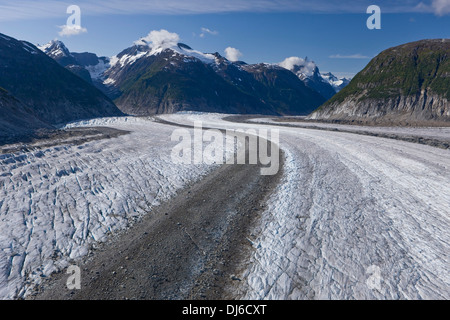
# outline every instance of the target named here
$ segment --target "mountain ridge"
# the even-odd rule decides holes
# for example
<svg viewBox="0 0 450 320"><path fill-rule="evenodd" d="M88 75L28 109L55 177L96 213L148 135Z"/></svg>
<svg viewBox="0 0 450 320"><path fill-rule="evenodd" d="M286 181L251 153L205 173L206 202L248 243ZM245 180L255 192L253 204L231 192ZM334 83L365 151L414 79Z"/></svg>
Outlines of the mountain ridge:
<svg viewBox="0 0 450 320"><path fill-rule="evenodd" d="M62 124L73 121L105 116L116 116L124 114L113 104L113 102L97 89L69 71L60 66L55 60L49 57L32 44L26 41L21 41L0 33L0 85L2 89L2 111L8 110L8 117L4 116L3 119L10 119L3 121L1 129L11 133L10 125L15 126L18 134L26 133L39 128L49 129L56 125Z"/></svg>
<svg viewBox="0 0 450 320"><path fill-rule="evenodd" d="M107 58L97 65L84 66L90 73L93 84L111 98L123 112L136 115L143 115L182 111L201 111L231 113L250 113L278 115L307 115L328 99L317 90L298 77L294 77L276 64L262 64L249 65L241 61L229 61L218 53L202 53L180 42L156 46L141 39L115 56ZM332 95L336 92L327 84ZM73 58L78 54L72 53Z"/></svg>

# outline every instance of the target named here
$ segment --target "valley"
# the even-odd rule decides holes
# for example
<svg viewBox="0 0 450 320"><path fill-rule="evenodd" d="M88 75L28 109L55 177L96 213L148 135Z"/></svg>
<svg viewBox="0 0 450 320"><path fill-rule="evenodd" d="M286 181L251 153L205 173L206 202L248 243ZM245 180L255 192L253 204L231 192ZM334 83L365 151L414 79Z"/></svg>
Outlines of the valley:
<svg viewBox="0 0 450 320"><path fill-rule="evenodd" d="M54 40L41 47L0 33L0 299L59 300L209 300L213 299L274 300L396 300L449 299L450 192L449 39L428 39L400 45L381 51L352 79L321 72L313 60L291 56L277 63L239 61L240 50L228 47L235 55L201 52L180 41L179 34L155 29L112 57L100 57L90 52L71 52L62 41ZM71 267L81 271L80 288L68 288L66 270ZM366 55L329 56L362 59ZM219 35L205 27L207 35Z"/></svg>

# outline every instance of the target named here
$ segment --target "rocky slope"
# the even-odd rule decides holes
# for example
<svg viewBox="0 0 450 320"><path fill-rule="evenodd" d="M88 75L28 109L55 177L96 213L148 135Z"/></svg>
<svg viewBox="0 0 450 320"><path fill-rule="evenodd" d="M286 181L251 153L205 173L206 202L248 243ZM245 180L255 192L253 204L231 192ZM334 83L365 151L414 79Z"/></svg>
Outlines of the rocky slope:
<svg viewBox="0 0 450 320"><path fill-rule="evenodd" d="M0 144L12 142L19 138L33 134L33 131L39 129L44 128L51 129L51 126L43 122L34 116L29 108L13 97L4 89L0 88Z"/></svg>
<svg viewBox="0 0 450 320"><path fill-rule="evenodd" d="M376 57L358 74L354 77L351 83L309 116L309 119L352 121L399 124L441 123L450 121L450 40L446 39L424 40L406 44L385 50Z"/></svg>

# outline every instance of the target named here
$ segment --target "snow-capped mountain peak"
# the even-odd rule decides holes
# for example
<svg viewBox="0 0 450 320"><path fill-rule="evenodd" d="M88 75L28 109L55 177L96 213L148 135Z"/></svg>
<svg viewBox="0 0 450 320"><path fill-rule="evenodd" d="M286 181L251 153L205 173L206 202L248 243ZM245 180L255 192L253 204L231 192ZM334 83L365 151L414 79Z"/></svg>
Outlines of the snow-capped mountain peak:
<svg viewBox="0 0 450 320"><path fill-rule="evenodd" d="M339 79L334 75L330 72L326 73L322 73L322 76L325 78L329 81L339 81Z"/></svg>
<svg viewBox="0 0 450 320"><path fill-rule="evenodd" d="M142 39L135 42L133 46L123 51L119 54L111 58L111 68L118 64L122 67L133 64L140 59L160 54L168 50L173 52L174 55L180 55L185 58L185 62L194 61L197 59L208 64L218 63L218 57L214 54L201 52L190 47L182 43L170 44L165 43L162 45L153 45L152 43L148 43Z"/></svg>
<svg viewBox="0 0 450 320"><path fill-rule="evenodd" d="M138 60L139 59L143 57L152 55L152 51L149 47L142 45L137 45L135 44L134 46L127 49L126 49L117 55L111 57L110 62L110 66L113 67L117 65L118 64L120 64L120 67L124 67L125 65L132 64Z"/></svg>
<svg viewBox="0 0 450 320"><path fill-rule="evenodd" d="M326 73L321 74L322 78L324 79L338 92L341 90L350 83L351 79L343 78L339 78L330 72Z"/></svg>
<svg viewBox="0 0 450 320"><path fill-rule="evenodd" d="M73 57L72 56L70 52L67 48L62 41L57 40L53 40L48 43L44 45L40 46L38 44L38 48L45 53L53 58L69 57Z"/></svg>
<svg viewBox="0 0 450 320"><path fill-rule="evenodd" d="M208 64L214 63L218 64L220 59L214 54L205 53L195 50L185 44L181 43L178 34L169 32L163 29L161 30L156 30L152 31L146 36L141 38L133 43L133 46L123 51L119 54L111 58L111 68L118 64L122 67L131 64L133 64L140 59L143 58L160 54L168 50L172 51L174 55L180 55L186 58L184 62L194 61L197 59Z"/></svg>

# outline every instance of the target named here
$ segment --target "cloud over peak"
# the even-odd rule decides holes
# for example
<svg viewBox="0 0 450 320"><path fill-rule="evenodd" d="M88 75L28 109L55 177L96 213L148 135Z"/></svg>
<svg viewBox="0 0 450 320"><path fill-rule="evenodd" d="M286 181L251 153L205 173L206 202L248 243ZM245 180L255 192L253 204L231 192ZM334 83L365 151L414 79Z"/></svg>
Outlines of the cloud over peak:
<svg viewBox="0 0 450 320"><path fill-rule="evenodd" d="M295 71L300 72L306 75L307 76L311 76L314 72L316 65L313 61L309 61L307 58L303 59L304 58L297 57L293 56L295 57L289 57L287 58L283 61L278 64L280 66L291 71Z"/></svg>
<svg viewBox="0 0 450 320"><path fill-rule="evenodd" d="M164 49L172 47L177 46L180 41L180 36L176 33L172 33L164 29L159 30L155 30L151 31L148 35L134 42L137 45L146 45L152 48L162 48Z"/></svg>
<svg viewBox="0 0 450 320"><path fill-rule="evenodd" d="M234 62L239 60L243 55L238 49L231 47L227 47L225 50L225 57L230 61Z"/></svg>
<svg viewBox="0 0 450 320"><path fill-rule="evenodd" d="M61 29L58 33L61 37L67 37L72 36L79 35L83 33L87 33L87 29L80 26L75 26L77 25L71 26L67 25L59 26L60 30Z"/></svg>

